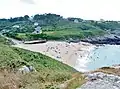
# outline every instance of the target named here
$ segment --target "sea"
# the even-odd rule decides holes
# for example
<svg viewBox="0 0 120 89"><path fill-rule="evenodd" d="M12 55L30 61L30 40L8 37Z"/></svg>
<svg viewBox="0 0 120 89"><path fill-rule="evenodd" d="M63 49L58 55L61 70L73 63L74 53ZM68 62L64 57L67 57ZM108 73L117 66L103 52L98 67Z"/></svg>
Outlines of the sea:
<svg viewBox="0 0 120 89"><path fill-rule="evenodd" d="M120 45L103 45L105 46L100 46L96 48L93 50L92 49L91 55L86 59L88 60L90 61L86 64L86 69L89 70L95 70L102 67L110 67L108 66L116 65L120 64Z"/></svg>

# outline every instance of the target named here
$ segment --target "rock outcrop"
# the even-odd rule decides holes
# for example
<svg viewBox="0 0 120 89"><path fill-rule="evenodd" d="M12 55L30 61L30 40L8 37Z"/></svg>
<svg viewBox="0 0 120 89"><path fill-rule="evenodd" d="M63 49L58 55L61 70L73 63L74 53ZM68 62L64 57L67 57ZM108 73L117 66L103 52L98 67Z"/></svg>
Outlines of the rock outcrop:
<svg viewBox="0 0 120 89"><path fill-rule="evenodd" d="M100 36L102 37L97 37L89 38L81 40L81 41L86 42L88 42L94 44L107 44L116 45L120 45L120 36L112 34L108 34L110 35Z"/></svg>
<svg viewBox="0 0 120 89"><path fill-rule="evenodd" d="M117 76L110 74L106 74L101 72L97 72L97 73L88 74L86 75L88 79L88 82L87 82L79 88L76 89L120 89L120 77L118 76Z"/></svg>
<svg viewBox="0 0 120 89"><path fill-rule="evenodd" d="M31 72L34 72L32 71L36 72L35 68L32 66L22 66L18 71L18 72L23 74Z"/></svg>

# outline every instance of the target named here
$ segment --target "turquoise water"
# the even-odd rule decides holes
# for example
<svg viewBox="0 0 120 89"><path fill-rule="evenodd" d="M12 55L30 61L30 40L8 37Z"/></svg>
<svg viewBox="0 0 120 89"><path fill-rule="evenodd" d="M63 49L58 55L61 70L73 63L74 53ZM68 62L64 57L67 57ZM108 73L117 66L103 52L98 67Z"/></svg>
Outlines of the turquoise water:
<svg viewBox="0 0 120 89"><path fill-rule="evenodd" d="M120 46L112 45L104 45L106 46L101 46L94 50L93 51L90 57L89 56L89 60L91 60L87 65L87 69L90 70L94 70L101 67L110 66L117 64L120 64Z"/></svg>

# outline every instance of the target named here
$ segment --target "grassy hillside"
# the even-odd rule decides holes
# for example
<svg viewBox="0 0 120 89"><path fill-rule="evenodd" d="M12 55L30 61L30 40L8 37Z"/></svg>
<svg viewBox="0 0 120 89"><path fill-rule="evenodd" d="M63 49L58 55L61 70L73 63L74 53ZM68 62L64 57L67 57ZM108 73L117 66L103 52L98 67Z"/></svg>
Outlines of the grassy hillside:
<svg viewBox="0 0 120 89"><path fill-rule="evenodd" d="M62 84L66 84L66 89L75 89L75 87L80 86L81 83L83 83L84 77L82 77L81 73L79 73L74 69L68 66L53 59L44 55L26 50L18 48L10 47L12 46L8 45L7 40L1 37L0 38L0 89L59 89L61 83ZM34 67L37 71L38 72L33 72L26 74L23 75L15 72L23 65L30 65ZM70 85L75 82L77 82L73 85ZM17 88L12 88L14 87L16 87ZM9 88L10 86L11 88Z"/></svg>
<svg viewBox="0 0 120 89"><path fill-rule="evenodd" d="M69 38L68 39L72 37L74 38L81 39L95 36L102 35L109 33L120 35L120 21L109 21L101 20L97 21L93 20L83 20L85 19L71 17L67 18L62 18L64 17L56 14L47 13L49 14L38 14L34 15L30 20L30 17L27 15L26 15L22 17L18 17L7 19L0 19L0 31L4 34L10 37L15 38L21 40L33 40L43 38L45 38L49 40L65 40L65 38ZM38 23L38 24L42 29L43 32L48 33L52 31L53 34L55 31L55 35L49 34L45 34L45 36L37 35L31 35L35 30L36 27L34 23ZM66 33L68 32L69 29L71 32L70 34ZM76 34L76 29L79 32L77 33ZM103 33L104 31L104 34L100 34ZM62 32L62 33L60 32L61 30ZM24 34L26 35L23 35Z"/></svg>
<svg viewBox="0 0 120 89"><path fill-rule="evenodd" d="M29 16L21 17L17 17L9 19L0 19L0 30L1 32L9 37L10 37L21 40L34 40L42 38L49 40L67 40L71 38L78 39L82 39L86 38L101 35L105 35L101 33L105 32L103 33L108 32L105 30L109 30L114 28L114 30L117 29L119 29L120 25L118 22L105 22L90 20L84 20L80 18L63 18L62 16L54 14L49 13L47 14L43 14L41 15L37 14L33 16L33 20L32 18L30 21ZM45 35L34 35L30 33L32 33L36 30L35 29L37 26L34 25L34 23L38 23L42 30L44 34ZM49 34L49 32L51 33L55 33L53 34Z"/></svg>

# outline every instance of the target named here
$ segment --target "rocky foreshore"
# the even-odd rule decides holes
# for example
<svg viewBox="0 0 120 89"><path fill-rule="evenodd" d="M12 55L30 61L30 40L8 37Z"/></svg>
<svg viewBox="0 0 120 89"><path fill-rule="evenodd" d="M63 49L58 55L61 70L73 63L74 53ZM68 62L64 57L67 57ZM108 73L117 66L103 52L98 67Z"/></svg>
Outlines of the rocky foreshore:
<svg viewBox="0 0 120 89"><path fill-rule="evenodd" d="M104 67L97 69L94 71L92 71L84 73L84 74L86 78L87 82L83 84L80 88L75 88L78 89L120 89L120 71L119 73L120 69L120 64L118 65L114 65L110 67Z"/></svg>
<svg viewBox="0 0 120 89"><path fill-rule="evenodd" d="M81 41L86 42L93 44L105 44L116 45L120 45L120 36L112 34L108 34L110 35L100 36L102 37L97 37L89 38L81 40Z"/></svg>
<svg viewBox="0 0 120 89"><path fill-rule="evenodd" d="M88 74L86 75L89 81L84 84L79 88L76 89L120 89L120 77L115 75L102 73L103 72L96 72L98 73Z"/></svg>

